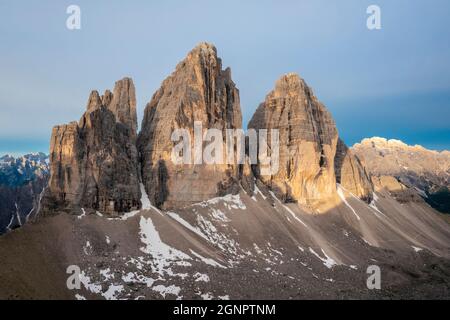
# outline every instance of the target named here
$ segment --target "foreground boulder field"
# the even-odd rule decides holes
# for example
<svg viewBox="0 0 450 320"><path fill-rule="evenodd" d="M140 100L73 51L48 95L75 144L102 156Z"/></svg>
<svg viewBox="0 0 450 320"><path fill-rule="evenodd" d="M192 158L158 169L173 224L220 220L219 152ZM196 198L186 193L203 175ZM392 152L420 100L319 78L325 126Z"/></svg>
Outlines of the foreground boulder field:
<svg viewBox="0 0 450 320"><path fill-rule="evenodd" d="M35 222L1 237L0 298L87 299L235 299L448 298L450 294L450 226L441 215L425 202L419 191L401 182L393 175L372 175L366 166L360 149L347 147L340 138L332 116L299 75L288 74L281 77L256 111L248 126L256 131L276 129L279 133L279 171L262 175L262 164L174 164L170 155L175 144L171 138L174 129L187 129L194 137L195 123L222 131L242 128L239 92L232 79L230 69L223 70L215 46L203 43L193 49L162 84L146 107L141 129L137 132L136 99L132 80L128 78L118 81L113 92L107 91L101 96L95 91L90 94L86 110L79 122L54 127L51 139L50 178ZM382 271L381 290L367 289L367 267L378 265ZM70 291L67 286L68 266L79 267L81 287ZM268 153L275 153L275 147L268 138Z"/></svg>

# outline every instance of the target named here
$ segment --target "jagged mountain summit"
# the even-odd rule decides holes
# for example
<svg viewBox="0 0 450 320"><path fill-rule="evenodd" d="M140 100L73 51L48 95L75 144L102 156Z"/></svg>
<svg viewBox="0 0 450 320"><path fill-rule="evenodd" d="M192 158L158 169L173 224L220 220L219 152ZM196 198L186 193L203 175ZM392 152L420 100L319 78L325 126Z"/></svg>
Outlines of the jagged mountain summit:
<svg viewBox="0 0 450 320"><path fill-rule="evenodd" d="M398 180L397 184L390 178L392 187L397 189L401 188L400 184L414 189L431 205L435 208L443 212L450 213L450 151L444 151L440 152L426 149L418 145L414 146L410 146L398 140L389 140L377 137L374 137L369 139L365 139L353 146L352 149L355 153L364 158L368 169L373 176L380 177L385 180L390 180L386 177L393 177Z"/></svg>
<svg viewBox="0 0 450 320"><path fill-rule="evenodd" d="M0 234L12 229L19 227L35 216L38 210L41 196L49 175L48 156L43 153L26 154L20 157L15 157L7 155L0 157Z"/></svg>
<svg viewBox="0 0 450 320"><path fill-rule="evenodd" d="M229 68L223 70L221 60L217 55L217 50L212 44L202 43L190 52L184 60L177 65L176 69L162 84L146 107L142 127L138 140L138 149L141 157L142 173L143 182L151 201L157 206L178 207L191 203L206 200L221 194L229 193L235 185L238 179L239 171L237 165L194 163L175 166L171 159L171 152L174 145L171 139L172 134L175 129L186 129L192 138L190 144L194 149L194 126L196 122L202 126L202 132L206 129L219 129L225 137L225 129L242 129L242 118L240 104L239 92L231 77L231 72Z"/></svg>
<svg viewBox="0 0 450 320"><path fill-rule="evenodd" d="M141 133L136 134L134 87L130 79L119 80L113 93L107 91L102 97L96 92L91 93L86 111L79 122L55 127L52 134L50 162L51 176L37 222L8 233L0 238L0 255L6 268L0 268L0 298L27 299L236 299L449 298L450 225L411 188L405 187L414 196L401 199L371 177L362 159L341 141L332 116L297 74L284 75L256 111L248 127L258 130L279 130L279 171L268 175L262 174L262 161L252 164L174 164L170 154L176 143L171 138L173 131L181 128L192 134L199 122L203 128L214 128L221 133L227 129L240 129L242 123L238 91L229 69L223 70L215 46L203 43L193 49L162 84L146 107ZM376 264L383 271L382 290L370 290L367 286L367 267ZM80 289L69 290L67 283L69 265L79 267ZM275 145L269 144L269 153L275 153ZM226 141L216 141L222 146Z"/></svg>
<svg viewBox="0 0 450 320"><path fill-rule="evenodd" d="M306 83L296 74L291 73L282 77L276 82L275 89L268 94L264 102L259 106L249 124L248 128L263 129L278 129L280 136L280 168L277 173L271 176L257 176L284 201L297 201L302 204L324 211L335 206L340 202L336 182L362 199L369 201L372 197L372 186L367 174L359 161L338 137L338 133L334 120L324 105L320 103Z"/></svg>
<svg viewBox="0 0 450 320"><path fill-rule="evenodd" d="M46 192L43 201L43 210L45 214L64 210L68 212L77 211L80 215L83 208L108 213L127 212L141 207L137 148L135 144L137 123L135 91L132 79L124 78L116 83L113 93L107 90L102 97L96 90L90 94L86 110L79 122L54 127L50 143L50 166L51 174Z"/></svg>

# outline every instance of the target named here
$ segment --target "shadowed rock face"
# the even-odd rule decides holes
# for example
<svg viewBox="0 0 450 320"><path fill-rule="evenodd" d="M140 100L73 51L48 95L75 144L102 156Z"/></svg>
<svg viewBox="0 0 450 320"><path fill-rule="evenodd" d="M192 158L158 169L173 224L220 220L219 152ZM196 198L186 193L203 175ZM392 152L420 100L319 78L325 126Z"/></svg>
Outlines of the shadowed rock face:
<svg viewBox="0 0 450 320"><path fill-rule="evenodd" d="M125 78L120 81L116 82L114 90L112 94L108 91L104 94L102 101L103 105L107 107L114 115L116 119L116 121L121 123L130 128L131 132L131 136L135 144L137 132L137 120L136 105L135 88L133 83L130 78Z"/></svg>
<svg viewBox="0 0 450 320"><path fill-rule="evenodd" d="M239 92L231 78L231 69L222 70L221 59L217 57L216 48L210 44L202 43L192 50L184 60L178 64L175 71L163 83L146 107L141 131L138 138L138 149L141 157L142 177L150 200L157 206L175 207L184 205L188 203L202 201L227 192L232 192L238 177L238 166L218 164L210 165L203 164L193 165L174 165L171 159L171 152L176 143L172 142L171 138L172 132L176 129L187 129L190 133L192 138L191 143L192 149L194 144L194 122L201 122L203 130L214 128L220 130L225 140L225 129L242 128L242 119L239 98ZM226 145L223 141L224 151Z"/></svg>
<svg viewBox="0 0 450 320"><path fill-rule="evenodd" d="M372 199L373 186L364 166L359 158L352 153L352 152L340 138L338 141L335 160L335 171L337 183L356 196L368 202Z"/></svg>
<svg viewBox="0 0 450 320"><path fill-rule="evenodd" d="M76 210L81 208L97 210L106 213L124 212L140 208L140 196L138 172L137 150L134 142L136 138L136 118L134 88L132 80L126 78L116 83L114 94L108 91L101 98L96 90L91 93L87 106L87 110L78 123L74 122L64 125L53 127L50 151L50 163L51 175L48 188L44 200L44 211L59 210Z"/></svg>

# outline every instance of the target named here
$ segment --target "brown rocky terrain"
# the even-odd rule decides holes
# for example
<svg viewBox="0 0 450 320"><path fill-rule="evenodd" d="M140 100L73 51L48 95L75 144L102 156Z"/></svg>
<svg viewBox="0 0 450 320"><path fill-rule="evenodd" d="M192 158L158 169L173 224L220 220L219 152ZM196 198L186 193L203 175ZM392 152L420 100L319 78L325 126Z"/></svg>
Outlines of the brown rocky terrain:
<svg viewBox="0 0 450 320"><path fill-rule="evenodd" d="M410 146L398 140L388 140L383 138L373 137L375 138L365 139L360 143L355 144L352 148L353 152L362 158L364 158L367 169L375 177L386 176L393 177L406 187L414 189L431 205L441 212L450 213L450 152L446 151L441 152L428 150L420 146Z"/></svg>
<svg viewBox="0 0 450 320"><path fill-rule="evenodd" d="M78 216L63 214L44 218L34 224L29 224L0 238L0 254L2 261L0 272L0 299L240 299L448 299L450 290L449 258L450 228L428 204L411 202L400 204L385 191L376 192L372 206L345 192L346 202L321 215L312 215L292 203L286 205L272 194L261 191L252 196L241 190L239 194L216 198L173 211L161 211L150 207L122 217L110 218L93 214ZM67 268L72 265L80 266L82 284L80 290L69 290L66 286ZM371 264L381 268L381 290L369 290L366 285L368 275L366 271Z"/></svg>

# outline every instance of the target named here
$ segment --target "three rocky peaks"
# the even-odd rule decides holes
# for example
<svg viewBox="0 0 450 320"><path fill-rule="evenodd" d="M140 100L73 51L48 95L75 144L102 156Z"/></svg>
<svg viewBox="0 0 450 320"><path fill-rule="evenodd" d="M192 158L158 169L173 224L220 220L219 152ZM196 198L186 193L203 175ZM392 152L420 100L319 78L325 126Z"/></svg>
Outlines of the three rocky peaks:
<svg viewBox="0 0 450 320"><path fill-rule="evenodd" d="M340 203L337 187L337 183L359 198L370 201L372 197L373 186L362 163L339 138L334 120L323 104L319 102L305 82L297 74L287 74L277 81L275 88L257 109L248 126L254 129L279 129L279 171L271 176L260 175L259 165L219 164L195 164L174 165L170 157L174 143L170 138L174 129L186 129L193 134L195 122L201 122L203 129L212 128L222 130L243 128L238 89L232 80L230 68L222 70L222 64L215 47L204 42L193 49L162 84L146 107L140 133L137 135L137 123L135 89L131 79L125 78L117 82L112 93L108 89L101 97L96 90L90 94L86 111L78 122L54 127L51 138L50 159L51 176L43 200L43 213L62 211L81 213L84 209L109 214L122 213L140 209L142 193L146 192L152 204L161 208L176 208L229 193L237 193L243 188L250 193L254 192L255 183L267 192L271 191L286 202L296 202L313 212L324 212Z"/></svg>

